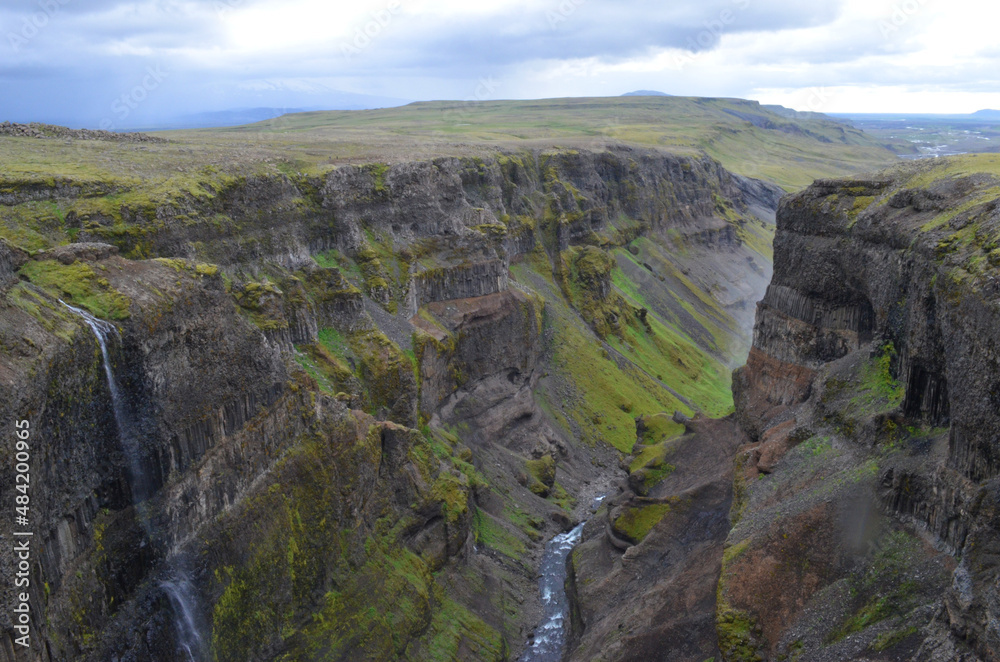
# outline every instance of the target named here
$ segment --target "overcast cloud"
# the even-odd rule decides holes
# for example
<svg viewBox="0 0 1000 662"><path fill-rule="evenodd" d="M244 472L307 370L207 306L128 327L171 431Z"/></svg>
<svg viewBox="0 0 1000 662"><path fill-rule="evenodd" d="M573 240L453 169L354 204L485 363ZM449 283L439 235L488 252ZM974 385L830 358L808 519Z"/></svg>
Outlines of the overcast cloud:
<svg viewBox="0 0 1000 662"><path fill-rule="evenodd" d="M612 96L637 89L654 89L673 94L753 98L805 110L837 112L968 112L1000 105L998 53L993 34L1000 7L968 0L702 0L616 2L612 0L480 0L354 0L350 2L313 0L9 0L0 10L0 120L56 122L75 126L140 127L167 123L185 114L250 107L323 108L389 105L403 100L531 98L563 96Z"/></svg>

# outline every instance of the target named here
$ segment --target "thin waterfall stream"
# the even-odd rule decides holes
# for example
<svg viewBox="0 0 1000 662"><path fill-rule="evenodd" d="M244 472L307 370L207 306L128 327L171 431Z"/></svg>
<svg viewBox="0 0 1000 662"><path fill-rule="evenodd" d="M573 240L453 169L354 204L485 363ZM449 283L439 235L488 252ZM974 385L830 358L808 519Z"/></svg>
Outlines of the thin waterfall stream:
<svg viewBox="0 0 1000 662"><path fill-rule="evenodd" d="M565 582L567 578L567 559L572 550L581 540L583 529L590 518L588 518L569 531L557 535L547 543L540 567L539 587L544 613L543 619L533 632L533 641L520 657L518 662L560 662L565 652L567 633L566 623L569 612L569 601L565 589ZM604 500L605 494L594 498L590 509L592 515Z"/></svg>
<svg viewBox="0 0 1000 662"><path fill-rule="evenodd" d="M151 535L152 524L139 504L151 495L150 482L145 474L139 447L140 440L130 411L116 379L110 358L109 343L111 337L120 339L118 331L113 324L95 317L85 310L70 305L60 300L67 309L84 320L96 337L101 351L103 365L112 401L112 407L120 443L129 462L129 478L137 513L147 536ZM186 662L201 662L208 659L208 653L199 623L196 595L188 569L175 557L167 556L168 578L160 581L159 586L167 597L173 610L178 650L186 656Z"/></svg>

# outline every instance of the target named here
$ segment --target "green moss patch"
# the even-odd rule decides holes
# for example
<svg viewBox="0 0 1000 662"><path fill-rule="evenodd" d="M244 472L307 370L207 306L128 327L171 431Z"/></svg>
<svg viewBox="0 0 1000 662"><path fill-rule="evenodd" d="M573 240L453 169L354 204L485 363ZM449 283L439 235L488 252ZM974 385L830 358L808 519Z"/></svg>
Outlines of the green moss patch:
<svg viewBox="0 0 1000 662"><path fill-rule="evenodd" d="M859 372L859 379L856 390L857 395L849 403L857 413L873 414L878 412L894 410L901 405L905 394L905 386L893 376L893 365L897 357L895 349L891 342L880 349L876 355L864 363Z"/></svg>
<svg viewBox="0 0 1000 662"><path fill-rule="evenodd" d="M719 648L723 653L724 659L734 662L763 662L764 658L759 652L758 639L761 630L755 620L745 612L729 608L719 610L717 615L716 626L719 642Z"/></svg>
<svg viewBox="0 0 1000 662"><path fill-rule="evenodd" d="M601 346L592 329L585 324L560 294L552 278L551 267L543 255L533 254L530 259L511 268L520 282L533 284L545 300L544 325L551 330L552 370L560 386L558 391L550 390L543 384L538 391L541 405L563 429L586 444L607 443L624 452L629 452L635 442L634 416L676 410L691 413L689 409L641 370L633 366L621 365Z"/></svg>
<svg viewBox="0 0 1000 662"><path fill-rule="evenodd" d="M684 426L673 421L672 416L662 412L648 416L643 416L640 420L642 428L641 436L639 440L642 444L649 445L659 444L675 436L684 431Z"/></svg>
<svg viewBox="0 0 1000 662"><path fill-rule="evenodd" d="M329 327L324 327L318 331L318 341L333 355L342 358L346 357L349 350L347 342L343 334L337 330Z"/></svg>
<svg viewBox="0 0 1000 662"><path fill-rule="evenodd" d="M348 366L338 357L331 352L322 344L298 345L296 349L295 359L299 366L311 377L315 380L320 390L330 395L335 395L352 390L352 374Z"/></svg>
<svg viewBox="0 0 1000 662"><path fill-rule="evenodd" d="M650 503L646 504L630 504L623 507L621 512L612 524L615 533L624 539L636 544L642 541L646 536L674 507L672 503Z"/></svg>
<svg viewBox="0 0 1000 662"><path fill-rule="evenodd" d="M365 410L379 417L392 416L395 421L410 425L416 425L415 412L417 393L417 384L411 359L400 350L387 336L377 329L368 329L349 333L346 337L346 343L356 360L356 375L361 381L367 394Z"/></svg>
<svg viewBox="0 0 1000 662"><path fill-rule="evenodd" d="M891 616L899 614L899 607L894 601L899 597L894 593L893 595L874 598L849 617L843 624L832 633L829 639L830 643L842 640L849 635L860 631Z"/></svg>
<svg viewBox="0 0 1000 662"><path fill-rule="evenodd" d="M629 483L642 495L646 495L656 485L675 471L676 467L667 461L667 457L672 454L676 445L668 440L655 445L647 446L630 461L629 472L633 478Z"/></svg>
<svg viewBox="0 0 1000 662"><path fill-rule="evenodd" d="M40 323L43 328L66 341L71 341L78 327L77 321L72 318L67 310L56 302L40 293L29 285L19 282L6 291L7 302L28 314Z"/></svg>
<svg viewBox="0 0 1000 662"><path fill-rule="evenodd" d="M69 265L65 265L55 260L37 260L28 262L22 267L21 272L33 284L57 297L75 305L86 309L99 318L109 320L120 320L129 317L129 299L113 288L105 278L99 276L89 264L77 261Z"/></svg>
<svg viewBox="0 0 1000 662"><path fill-rule="evenodd" d="M593 246L571 247L561 254L557 264L557 273L564 296L601 338L620 334L623 326L633 321L637 313L618 294L610 289L611 275L615 262L606 251Z"/></svg>
<svg viewBox="0 0 1000 662"><path fill-rule="evenodd" d="M883 652L901 643L906 639L916 635L919 631L916 626L908 626L879 635L871 645L870 648L877 652Z"/></svg>
<svg viewBox="0 0 1000 662"><path fill-rule="evenodd" d="M505 642L499 632L457 602L446 597L445 592L436 586L435 596L438 600L438 607L434 610L428 630L421 639L411 644L404 655L407 660L426 660L430 662L450 662L467 657L471 659L497 662L507 659Z"/></svg>
<svg viewBox="0 0 1000 662"><path fill-rule="evenodd" d="M568 513L571 512L576 501L577 500L564 489L559 483L555 483L552 487L548 496L548 500L561 508Z"/></svg>
<svg viewBox="0 0 1000 662"><path fill-rule="evenodd" d="M476 543L490 548L513 559L518 560L522 559L527 550L525 543L492 515L478 508L474 511L473 524L473 532Z"/></svg>
<svg viewBox="0 0 1000 662"><path fill-rule="evenodd" d="M660 381L668 385L712 417L726 416L732 411L731 374L727 368L699 348L692 342L673 331L654 317L649 317L650 328L630 327L625 330L621 340L615 338L609 339L609 344Z"/></svg>
<svg viewBox="0 0 1000 662"><path fill-rule="evenodd" d="M676 423L664 413L641 417L637 425L641 432L639 440L643 445L640 451L634 454L629 464L630 484L640 495L647 495L651 489L677 468L666 460L676 449L677 435L684 431L684 427Z"/></svg>
<svg viewBox="0 0 1000 662"><path fill-rule="evenodd" d="M761 643L762 630L758 622L749 612L733 608L726 597L727 568L749 547L751 541L749 538L741 542L724 548L719 582L717 586L716 605L716 630L720 649L725 659L734 662L763 662L764 658L758 651L762 648ZM741 466L736 466L736 477L742 476Z"/></svg>
<svg viewBox="0 0 1000 662"><path fill-rule="evenodd" d="M835 642L884 620L906 614L917 604L916 596L921 589L920 581L927 578L912 576L920 555L920 541L904 530L891 531L876 541L876 551L861 571L851 576L850 581L852 595L859 606L840 624L827 635L828 643ZM886 640L881 643L887 648L899 642Z"/></svg>

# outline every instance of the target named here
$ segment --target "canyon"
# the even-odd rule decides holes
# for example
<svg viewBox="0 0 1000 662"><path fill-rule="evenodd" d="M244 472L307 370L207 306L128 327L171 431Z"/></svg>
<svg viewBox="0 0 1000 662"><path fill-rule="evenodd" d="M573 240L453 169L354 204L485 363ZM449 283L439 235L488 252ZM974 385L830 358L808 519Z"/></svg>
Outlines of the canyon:
<svg viewBox="0 0 1000 662"><path fill-rule="evenodd" d="M8 629L5 659L202 659L196 640L217 659L507 659L519 655L542 616L534 579L544 542L582 519L593 497L614 487L620 453L635 443L635 416L678 410L721 415L729 406L729 372L747 348L749 319L769 277L771 218L780 189L731 174L709 159L627 148L614 152L520 152L497 156L338 167L324 177L234 177L149 203L142 186L114 188L72 181L5 183L3 203L16 212L59 209L55 232L71 232L73 241L30 251L4 239L3 392L5 431L19 418L31 421L33 445L31 511L38 541L32 572L32 650L18 650ZM182 608L169 587L193 587L190 605ZM7 549L1 562L6 573L16 561Z"/></svg>
<svg viewBox="0 0 1000 662"><path fill-rule="evenodd" d="M476 154L338 164L322 170L173 165L185 143L35 133L4 140L53 142L49 150L122 154L102 171L0 177L0 437L14 440L20 419L31 424L31 643L15 644L13 586L0 593L0 660L513 660L530 651L545 614L536 579L548 540L580 535L566 562L565 660L992 660L998 656L996 575L997 371L996 361L997 169L990 156L909 163L875 175L821 179L797 194L730 170L709 156L620 144L596 148L520 146ZM14 521L13 446L4 442L0 511ZM18 560L4 531L0 575L13 578ZM172 171L166 179L109 173L154 164Z"/></svg>

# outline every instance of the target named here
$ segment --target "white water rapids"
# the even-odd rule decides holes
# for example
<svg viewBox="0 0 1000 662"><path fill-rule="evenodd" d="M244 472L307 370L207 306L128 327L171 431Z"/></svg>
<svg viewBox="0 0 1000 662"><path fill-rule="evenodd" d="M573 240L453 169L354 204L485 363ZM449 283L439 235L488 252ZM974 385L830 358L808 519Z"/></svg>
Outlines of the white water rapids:
<svg viewBox="0 0 1000 662"><path fill-rule="evenodd" d="M587 519L569 531L558 535L548 542L541 562L539 585L544 614L542 622L535 628L533 641L520 657L518 662L560 662L563 656L567 635L566 623L569 611L569 602L565 590L565 583L567 576L567 558L581 538ZM594 499L590 512L595 512L605 497L603 495Z"/></svg>

